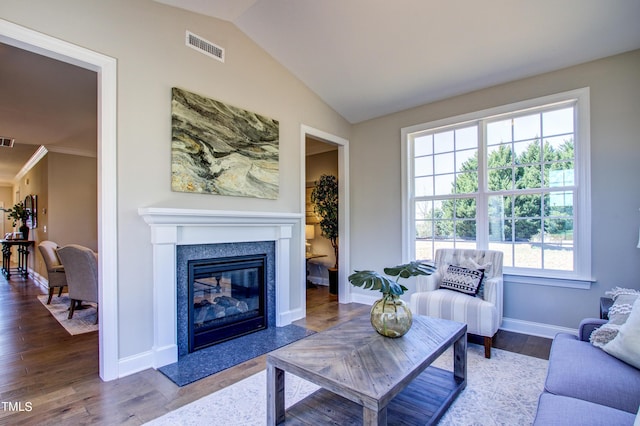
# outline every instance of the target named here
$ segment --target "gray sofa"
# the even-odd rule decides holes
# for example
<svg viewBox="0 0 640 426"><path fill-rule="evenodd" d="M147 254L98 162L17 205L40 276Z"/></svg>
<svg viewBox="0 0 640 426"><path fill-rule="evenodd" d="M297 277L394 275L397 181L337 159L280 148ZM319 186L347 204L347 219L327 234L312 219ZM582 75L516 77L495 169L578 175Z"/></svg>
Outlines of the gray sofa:
<svg viewBox="0 0 640 426"><path fill-rule="evenodd" d="M589 343L589 337L592 331L607 321L598 319L586 319L580 324L579 336L564 333L560 333L553 339L544 391L540 396L534 425L634 425L640 404L640 371L632 366L623 362Z"/></svg>

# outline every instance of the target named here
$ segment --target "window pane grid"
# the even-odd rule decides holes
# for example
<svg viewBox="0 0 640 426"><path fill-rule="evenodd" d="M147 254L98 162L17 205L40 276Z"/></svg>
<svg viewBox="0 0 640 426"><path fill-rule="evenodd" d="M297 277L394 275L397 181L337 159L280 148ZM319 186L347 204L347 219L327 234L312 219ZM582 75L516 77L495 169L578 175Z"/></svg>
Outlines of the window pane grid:
<svg viewBox="0 0 640 426"><path fill-rule="evenodd" d="M577 191L575 184L574 119L574 106L563 105L515 114L495 120L480 120L463 128L449 128L445 131L421 134L421 143L428 139L431 149L420 148L421 155L414 156L414 202L430 204L428 214L415 212L415 249L417 258L431 258L437 248L450 247L475 248L481 239L491 249L498 249L505 253L505 266L534 270L545 269L574 271L574 252L573 227L576 219L573 204ZM480 216L489 220L482 228L489 235L481 238L477 235L478 205L489 210ZM479 162L479 144L484 144L483 161ZM480 165L485 167L486 178L482 179ZM485 182L486 189L479 188L479 181ZM486 130L479 132L481 125ZM477 198L487 200L480 203Z"/></svg>

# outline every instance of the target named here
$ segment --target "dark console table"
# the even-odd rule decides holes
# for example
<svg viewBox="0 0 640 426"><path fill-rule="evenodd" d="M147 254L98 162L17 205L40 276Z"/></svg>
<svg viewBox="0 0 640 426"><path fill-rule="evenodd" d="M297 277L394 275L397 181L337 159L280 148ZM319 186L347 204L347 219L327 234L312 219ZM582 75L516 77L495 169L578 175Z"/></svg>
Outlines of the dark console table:
<svg viewBox="0 0 640 426"><path fill-rule="evenodd" d="M28 278L28 258L30 251L30 247L34 245L34 241L26 240L0 240L2 244L2 272L8 280L11 275L11 261L12 247L17 245L18 261L17 268L13 268L17 271L17 274L25 278Z"/></svg>

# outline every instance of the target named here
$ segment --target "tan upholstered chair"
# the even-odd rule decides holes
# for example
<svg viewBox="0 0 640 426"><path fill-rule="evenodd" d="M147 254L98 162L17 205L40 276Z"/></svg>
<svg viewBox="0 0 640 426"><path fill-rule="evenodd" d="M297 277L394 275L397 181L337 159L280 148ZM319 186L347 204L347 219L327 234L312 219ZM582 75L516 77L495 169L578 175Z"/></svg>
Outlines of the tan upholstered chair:
<svg viewBox="0 0 640 426"><path fill-rule="evenodd" d="M98 269L97 254L90 249L79 245L71 244L57 250L58 255L66 271L70 302L70 312L68 318L71 319L77 304L83 301L98 303ZM96 324L99 318L96 314Z"/></svg>
<svg viewBox="0 0 640 426"><path fill-rule="evenodd" d="M437 272L429 276L419 276L416 281L417 291L411 295L410 306L413 313L467 323L468 333L484 337L485 358L490 358L493 339L502 323L503 313L503 253L499 251L454 249L438 249L435 254L434 262L437 268ZM442 278L449 265L460 266L472 269L484 269L484 288L482 293L475 296L444 288L439 288Z"/></svg>
<svg viewBox="0 0 640 426"><path fill-rule="evenodd" d="M48 278L48 299L47 304L51 304L52 297L55 289L58 288L58 297L60 297L64 288L67 284L66 276L64 268L56 252L58 246L55 242L46 240L48 241L42 241L38 246L40 252L46 266Z"/></svg>

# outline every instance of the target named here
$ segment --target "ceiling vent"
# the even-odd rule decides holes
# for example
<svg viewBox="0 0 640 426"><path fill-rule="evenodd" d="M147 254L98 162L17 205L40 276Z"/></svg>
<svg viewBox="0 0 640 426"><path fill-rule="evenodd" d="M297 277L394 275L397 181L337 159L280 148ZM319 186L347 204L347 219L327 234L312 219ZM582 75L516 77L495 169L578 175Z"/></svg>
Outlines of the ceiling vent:
<svg viewBox="0 0 640 426"><path fill-rule="evenodd" d="M7 147L12 148L14 145L15 140L14 138L4 137L0 136L0 147Z"/></svg>
<svg viewBox="0 0 640 426"><path fill-rule="evenodd" d="M224 58L225 52L224 48L218 46L186 30L186 45L206 55L214 58L224 63Z"/></svg>

